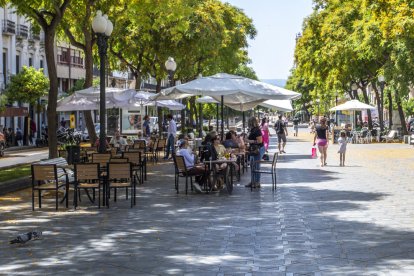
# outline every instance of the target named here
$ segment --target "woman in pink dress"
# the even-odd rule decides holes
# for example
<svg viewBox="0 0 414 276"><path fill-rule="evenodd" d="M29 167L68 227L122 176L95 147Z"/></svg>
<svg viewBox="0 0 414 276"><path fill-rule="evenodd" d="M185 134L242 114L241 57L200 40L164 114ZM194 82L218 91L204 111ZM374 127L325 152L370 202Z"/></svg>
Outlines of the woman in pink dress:
<svg viewBox="0 0 414 276"><path fill-rule="evenodd" d="M268 150L269 142L269 133L268 122L267 118L263 118L261 123L261 127L262 137L264 145L266 151Z"/></svg>

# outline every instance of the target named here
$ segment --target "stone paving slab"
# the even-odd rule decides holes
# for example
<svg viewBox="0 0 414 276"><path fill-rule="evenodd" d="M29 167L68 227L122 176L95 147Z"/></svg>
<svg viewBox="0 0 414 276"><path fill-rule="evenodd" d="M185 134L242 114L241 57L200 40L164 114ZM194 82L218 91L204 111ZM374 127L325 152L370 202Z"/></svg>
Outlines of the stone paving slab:
<svg viewBox="0 0 414 276"><path fill-rule="evenodd" d="M175 194L172 163L162 163L149 169L149 181L138 188L137 206L131 209L127 201L121 198L108 209L92 206L84 196L79 209L62 209L55 213L51 200L42 210L30 211L30 189L0 197L0 275L238 275L414 275L414 230L413 209L414 148L403 144L387 144L349 145L347 155L347 167L338 167L337 145L329 146L328 167L318 168L318 160L310 160L311 138L302 128L298 137L288 137L287 154L280 157L278 164L277 190L272 193L270 177L264 176L262 188L251 191L243 186L250 180L246 173L235 187L232 196L224 192L209 194ZM9 245L8 241L17 234L32 230L43 231L44 239L21 245ZM271 150L276 149L273 136Z"/></svg>

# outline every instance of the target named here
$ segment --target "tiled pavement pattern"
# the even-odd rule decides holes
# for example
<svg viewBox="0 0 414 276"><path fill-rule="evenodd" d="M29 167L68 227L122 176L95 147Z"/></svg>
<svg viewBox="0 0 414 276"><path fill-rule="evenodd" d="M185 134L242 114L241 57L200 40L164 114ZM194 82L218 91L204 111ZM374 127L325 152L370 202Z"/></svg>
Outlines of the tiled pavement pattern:
<svg viewBox="0 0 414 276"><path fill-rule="evenodd" d="M269 176L264 178L264 188L251 192L242 185L248 182L247 173L230 197L227 193L176 195L173 189L172 163L150 167L149 181L139 188L137 206L131 210L127 201L120 200L109 209L99 210L84 199L79 210L53 212L53 208L31 212L29 190L0 197L0 275L11 275L414 275L414 211L413 204L414 148L403 144L348 145L347 167L340 167L335 145L329 148L328 167L320 168L317 160L310 159L310 138L302 129L299 138L289 137L286 155L280 156L277 191L272 193ZM9 245L8 241L17 233L36 229L44 232L44 239L21 245Z"/></svg>

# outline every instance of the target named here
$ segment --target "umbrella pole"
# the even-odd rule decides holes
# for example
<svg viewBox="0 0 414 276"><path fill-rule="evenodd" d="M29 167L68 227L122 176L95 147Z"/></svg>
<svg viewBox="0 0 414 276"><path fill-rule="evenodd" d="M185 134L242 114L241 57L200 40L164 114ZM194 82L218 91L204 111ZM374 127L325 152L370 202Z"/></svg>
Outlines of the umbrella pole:
<svg viewBox="0 0 414 276"><path fill-rule="evenodd" d="M219 103L217 103L216 106L217 110L216 121L216 129L218 133L219 127L219 121L218 123L219 115Z"/></svg>
<svg viewBox="0 0 414 276"><path fill-rule="evenodd" d="M199 134L199 138L202 138L203 122L203 116L202 105L203 104L199 103L199 111L200 125Z"/></svg>
<svg viewBox="0 0 414 276"><path fill-rule="evenodd" d="M243 111L242 114L242 124L243 128L242 133L245 132L245 111Z"/></svg>
<svg viewBox="0 0 414 276"><path fill-rule="evenodd" d="M223 141L224 135L224 96L221 96L221 141Z"/></svg>

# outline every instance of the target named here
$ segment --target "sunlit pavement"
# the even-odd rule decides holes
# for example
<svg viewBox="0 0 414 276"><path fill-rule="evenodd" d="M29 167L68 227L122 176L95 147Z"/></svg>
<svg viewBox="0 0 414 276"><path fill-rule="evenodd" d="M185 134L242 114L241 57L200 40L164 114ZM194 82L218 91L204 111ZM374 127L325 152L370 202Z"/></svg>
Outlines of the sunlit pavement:
<svg viewBox="0 0 414 276"><path fill-rule="evenodd" d="M0 168L12 166L22 164L28 164L34 162L36 162L42 159L48 158L48 149L46 148L32 148L30 149L14 151L6 151L4 157L0 158Z"/></svg>
<svg viewBox="0 0 414 276"><path fill-rule="evenodd" d="M244 187L250 174L245 174L240 185L236 186L231 197L225 192L210 194L183 194L184 180L180 180L180 195L175 194L172 162L150 167L148 181L138 189L137 205L133 209L129 208L129 201L119 200L108 208L97 209L84 197L78 210L61 208L59 212L54 211L52 201L40 211L31 212L30 189L0 197L0 275L213 275L414 275L414 210L413 205L414 147L402 144L349 144L345 167L339 167L338 145L330 145L327 167L320 168L318 160L311 160L311 138L306 129L300 129L299 138L288 136L287 154L279 157L278 168L277 191L272 193L270 177L264 177L262 188L252 191ZM17 234L33 230L43 231L43 239L20 245L9 245L8 241Z"/></svg>

